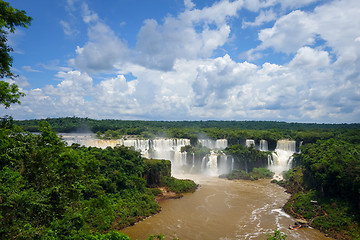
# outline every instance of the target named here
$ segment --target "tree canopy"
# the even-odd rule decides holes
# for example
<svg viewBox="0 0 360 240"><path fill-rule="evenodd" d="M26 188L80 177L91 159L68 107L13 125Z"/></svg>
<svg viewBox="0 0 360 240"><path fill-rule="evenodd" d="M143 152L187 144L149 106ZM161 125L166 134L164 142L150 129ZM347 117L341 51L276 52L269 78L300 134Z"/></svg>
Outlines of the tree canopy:
<svg viewBox="0 0 360 240"><path fill-rule="evenodd" d="M33 19L25 14L27 13L23 10L16 9L10 6L11 5L7 2L0 0L0 78L10 78L12 79L16 77L11 70L13 59L10 53L14 50L8 44L8 39L7 37L9 33L14 33L16 27L23 27L27 28L30 24ZM0 104L4 104L7 109L12 103L20 103L19 98L25 95L21 92L16 84L11 84L2 80L0 82Z"/></svg>

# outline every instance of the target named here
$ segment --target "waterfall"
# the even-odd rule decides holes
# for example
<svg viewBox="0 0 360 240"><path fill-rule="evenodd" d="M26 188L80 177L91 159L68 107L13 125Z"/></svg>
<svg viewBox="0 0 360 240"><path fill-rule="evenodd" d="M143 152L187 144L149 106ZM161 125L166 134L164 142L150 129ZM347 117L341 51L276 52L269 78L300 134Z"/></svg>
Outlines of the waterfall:
<svg viewBox="0 0 360 240"><path fill-rule="evenodd" d="M207 155L203 157L201 163L201 170L204 171L206 170L207 160L208 162L208 156Z"/></svg>
<svg viewBox="0 0 360 240"><path fill-rule="evenodd" d="M235 158L231 157L231 171L235 170L234 169L234 159Z"/></svg>
<svg viewBox="0 0 360 240"><path fill-rule="evenodd" d="M170 160L172 163L172 171L180 173L185 171L196 172L205 172L212 175L216 175L231 172L235 167L235 162L233 157L226 155L220 151L226 148L228 144L227 139L219 139L215 140L209 139L199 139L198 143L205 147L210 148L211 152L201 159L196 159L194 152L187 160L188 152L181 152L181 147L191 144L189 139L170 139L166 138L146 139L123 139L111 140L95 139L94 136L89 134L79 135L66 134L61 138L70 145L74 143L89 147L94 147L105 148L109 146L114 147L121 145L131 147L140 152L142 156L149 158ZM276 177L281 178L282 171L287 171L292 167L293 155L296 151L296 142L288 140L279 140L273 153L268 155L268 165L270 170L274 172ZM258 148L261 151L268 151L268 142L265 140L260 140ZM246 146L256 145L254 139L246 139ZM247 168L246 160L244 168Z"/></svg>
<svg viewBox="0 0 360 240"><path fill-rule="evenodd" d="M192 153L192 168L196 167L195 166L195 155L196 154Z"/></svg>
<svg viewBox="0 0 360 240"><path fill-rule="evenodd" d="M170 160L172 163L172 171L175 172L182 172L182 167L186 165L186 161L187 161L186 157L187 153L185 152L181 153L181 147L183 147L186 145L190 145L190 140L188 139L170 139L158 138L160 139L155 139L151 141L151 153L149 157L151 158L158 159L163 159Z"/></svg>
<svg viewBox="0 0 360 240"><path fill-rule="evenodd" d="M228 173L230 169L234 164L232 159L231 166L228 162L228 158L221 150L226 148L228 145L227 139L219 139L215 140L209 139L200 139L197 141L205 147L210 148L211 152L201 159L196 159L195 154L192 152L192 157L186 152L181 152L181 148L187 145L190 145L190 139L175 139L167 138L145 139L139 139L135 138L110 140L96 139L95 140L94 135L82 136L69 136L62 138L70 145L76 143L88 147L100 147L98 148L115 147L121 145L134 148L135 150L140 152L143 157L149 158L170 160L172 163L172 172L177 173L183 173L184 171L195 172L206 172L212 175L216 175L220 173Z"/></svg>
<svg viewBox="0 0 360 240"><path fill-rule="evenodd" d="M212 149L217 149L221 150L226 148L228 145L227 139L219 139L215 140L209 139L198 139L198 143L205 147Z"/></svg>
<svg viewBox="0 0 360 240"><path fill-rule="evenodd" d="M229 169L230 171L230 169L228 161L228 156L222 152L221 151L218 159L218 171L219 175L224 174L226 174L230 172Z"/></svg>
<svg viewBox="0 0 360 240"><path fill-rule="evenodd" d="M217 139L215 144L215 148L218 149L223 150L221 149L225 149L228 145L228 143L227 139Z"/></svg>
<svg viewBox="0 0 360 240"><path fill-rule="evenodd" d="M260 140L260 144L259 149L261 151L268 151L268 144L267 140Z"/></svg>
<svg viewBox="0 0 360 240"><path fill-rule="evenodd" d="M270 157L271 159L272 160L268 160L270 164L269 163L269 168L272 172L276 173L275 174L274 178L282 179L282 173L290 169L292 165L292 161L293 159L292 155L296 152L296 143L295 141L285 140L279 140L277 143L276 149L275 150Z"/></svg>
<svg viewBox="0 0 360 240"><path fill-rule="evenodd" d="M212 176L217 176L218 174L218 165L217 161L218 159L218 155L213 151L212 150L209 157L209 161L207 163L207 170L206 172Z"/></svg>
<svg viewBox="0 0 360 240"><path fill-rule="evenodd" d="M246 139L246 144L245 142L246 147L250 147L252 144L255 148L255 141L252 139Z"/></svg>

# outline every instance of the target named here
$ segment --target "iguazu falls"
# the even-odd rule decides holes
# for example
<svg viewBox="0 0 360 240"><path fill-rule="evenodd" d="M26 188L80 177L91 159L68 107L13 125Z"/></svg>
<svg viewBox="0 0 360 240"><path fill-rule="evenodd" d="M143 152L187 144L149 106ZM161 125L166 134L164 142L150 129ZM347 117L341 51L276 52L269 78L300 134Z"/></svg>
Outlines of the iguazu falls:
<svg viewBox="0 0 360 240"><path fill-rule="evenodd" d="M272 239L327 239L331 237L341 239L355 239L358 224L356 211L359 206L359 157L359 124L315 124L272 122L194 121L172 122L109 120L99 120L72 117L41 120L14 121L10 118L3 118L2 139L2 192L7 194L1 195L3 220L1 236L13 236L20 227L25 235L59 239L63 236L76 236L82 240L90 237L122 239ZM23 230L22 221L34 224ZM16 208L5 207L5 204L16 204ZM43 217L37 219L38 213Z"/></svg>
<svg viewBox="0 0 360 240"><path fill-rule="evenodd" d="M88 147L96 147L100 148L115 147L120 145L124 146L131 147L136 151L140 152L143 157L154 159L164 159L171 160L172 172L176 174L193 173L201 173L206 175L217 176L229 173L234 170L235 165L234 158L225 154L222 150L228 147L227 139L198 139L196 145L206 148L209 152L200 158L196 157L194 152L186 152L186 146L190 146L190 139L176 139L166 138L144 139L128 139L108 140L96 139L94 135L88 134L77 135L73 134L59 134L68 145L77 144ZM257 143L251 139L245 139L245 147L253 147L261 151L269 152L268 157L268 167L276 174L278 178L282 177L282 172L289 170L292 166L292 156L296 151L296 141L286 140L279 140L275 149L269 150L267 140L262 139Z"/></svg>
<svg viewBox="0 0 360 240"><path fill-rule="evenodd" d="M104 1L90 0L0 0L0 240L331 240L360 240L360 0L108 0Z"/></svg>

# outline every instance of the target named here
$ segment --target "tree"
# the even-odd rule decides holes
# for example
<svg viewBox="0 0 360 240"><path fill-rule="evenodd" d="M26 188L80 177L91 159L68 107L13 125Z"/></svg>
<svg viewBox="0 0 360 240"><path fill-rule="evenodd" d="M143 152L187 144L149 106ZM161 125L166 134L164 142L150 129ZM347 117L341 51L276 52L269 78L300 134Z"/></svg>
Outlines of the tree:
<svg viewBox="0 0 360 240"><path fill-rule="evenodd" d="M9 78L14 79L16 76L11 72L11 68L13 60L9 53L14 50L7 44L7 35L10 31L10 33L14 33L16 27L23 27L27 28L30 24L32 19L31 17L27 16L25 11L16 9L10 6L10 4L1 0L0 1L0 78ZM7 109L12 103L20 103L19 98L25 94L20 92L16 84L10 84L2 80L0 82L0 104L4 104Z"/></svg>
<svg viewBox="0 0 360 240"><path fill-rule="evenodd" d="M267 238L267 240L284 240L288 237L287 236L286 234L279 231L280 230L275 229L274 232L274 233L272 236L269 232L266 236Z"/></svg>

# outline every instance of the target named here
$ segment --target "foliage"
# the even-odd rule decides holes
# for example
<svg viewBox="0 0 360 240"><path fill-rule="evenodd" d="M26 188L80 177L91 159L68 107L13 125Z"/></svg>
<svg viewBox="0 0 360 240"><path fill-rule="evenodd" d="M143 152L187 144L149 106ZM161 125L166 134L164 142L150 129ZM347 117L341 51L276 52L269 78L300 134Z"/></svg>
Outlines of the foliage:
<svg viewBox="0 0 360 240"><path fill-rule="evenodd" d="M182 193L187 193L196 191L197 185L194 181L187 179L177 179L173 177L165 177L164 182L165 182L165 186L167 186L169 190L179 194Z"/></svg>
<svg viewBox="0 0 360 240"><path fill-rule="evenodd" d="M265 178L271 179L273 177L274 173L273 174L270 170L263 168L254 168L252 172L248 173L247 173L243 170L234 170L230 173L227 175L222 177L226 177L230 180L236 179L249 180L256 180L260 179Z"/></svg>
<svg viewBox="0 0 360 240"><path fill-rule="evenodd" d="M191 159L193 155L196 159L201 159L208 154L210 154L210 149L201 145L194 146L188 145L185 146L181 148L181 152L187 152L188 159Z"/></svg>
<svg viewBox="0 0 360 240"><path fill-rule="evenodd" d="M130 237L125 234L117 232L118 231L111 231L111 232L104 234L99 234L92 236L87 236L86 240L130 240Z"/></svg>
<svg viewBox="0 0 360 240"><path fill-rule="evenodd" d="M259 179L262 178L266 178L271 179L273 177L274 173L272 173L269 169L263 168L254 168L250 174L251 175L255 178Z"/></svg>
<svg viewBox="0 0 360 240"><path fill-rule="evenodd" d="M272 236L269 232L266 236L267 236L267 240L285 240L287 237L288 236L284 233L280 232L280 231L275 229L274 232L274 233Z"/></svg>
<svg viewBox="0 0 360 240"><path fill-rule="evenodd" d="M10 120L3 119L0 130L0 239L129 239L124 235L113 232L103 235L99 233L113 229L122 228L130 225L143 218L159 211L159 206L154 200L154 195L146 187L146 183L143 177L145 165L139 153L125 147L109 148L105 149L78 147L66 147L53 131L48 123L42 122L39 128L42 132L36 136L22 131L12 124Z"/></svg>
<svg viewBox="0 0 360 240"><path fill-rule="evenodd" d="M157 187L165 185L164 181L165 177L167 177L171 176L171 162L168 160L163 160L147 159L145 160L144 161L145 165L145 169L144 176L146 180L148 188L149 187Z"/></svg>
<svg viewBox="0 0 360 240"><path fill-rule="evenodd" d="M30 24L32 17L26 16L26 12L22 10L15 9L9 5L10 4L1 0L0 3L0 78L13 78L16 76L11 72L11 68L13 60L9 53L14 50L7 44L7 33L14 33L16 27L23 27L27 28ZM4 104L7 109L12 103L20 103L19 98L25 94L21 92L20 93L17 85L8 83L4 81L0 81L0 104Z"/></svg>
<svg viewBox="0 0 360 240"><path fill-rule="evenodd" d="M17 85L15 84L11 84L7 82L3 81L0 81L0 104L3 104L6 108L10 107L10 104L15 103L20 103L19 98L24 96L25 94L21 92L19 92L19 89Z"/></svg>
<svg viewBox="0 0 360 240"><path fill-rule="evenodd" d="M149 189L154 196L162 195L162 191L158 188L149 188Z"/></svg>
<svg viewBox="0 0 360 240"><path fill-rule="evenodd" d="M341 196L355 202L353 204L360 204L360 145L355 145L345 141L341 140L330 139L325 141L319 141L315 144L310 144L303 146L302 151L301 160L305 168L304 175L307 181L308 185L314 187L321 196L332 197Z"/></svg>
<svg viewBox="0 0 360 240"><path fill-rule="evenodd" d="M360 225L359 227L360 215L359 211L360 205L360 160L359 153L360 147L359 134L358 130L353 129L341 132L333 131L326 133L330 139L317 136L317 142L309 141L313 143L304 144L301 148L301 154L297 154L295 158L299 166L288 171L284 176L284 180L277 183L287 188L288 192L292 193L292 196L284 207L286 212L298 218L306 219L312 227L314 227L337 239L358 239L360 236Z"/></svg>
<svg viewBox="0 0 360 240"><path fill-rule="evenodd" d="M320 197L318 192L314 189L300 190L302 188L297 188L297 192L295 192L284 207L285 211L297 218L306 219L311 226L320 230L337 239L357 239L360 235L359 215L358 210L352 203L341 198L329 198Z"/></svg>
<svg viewBox="0 0 360 240"><path fill-rule="evenodd" d="M246 172L250 172L255 168L263 168L267 167L268 163L268 153L266 152L262 152L254 148L253 146L249 147L243 146L245 145L236 144L226 148L224 152L228 155L231 155L235 160L235 169L238 169L243 170Z"/></svg>

